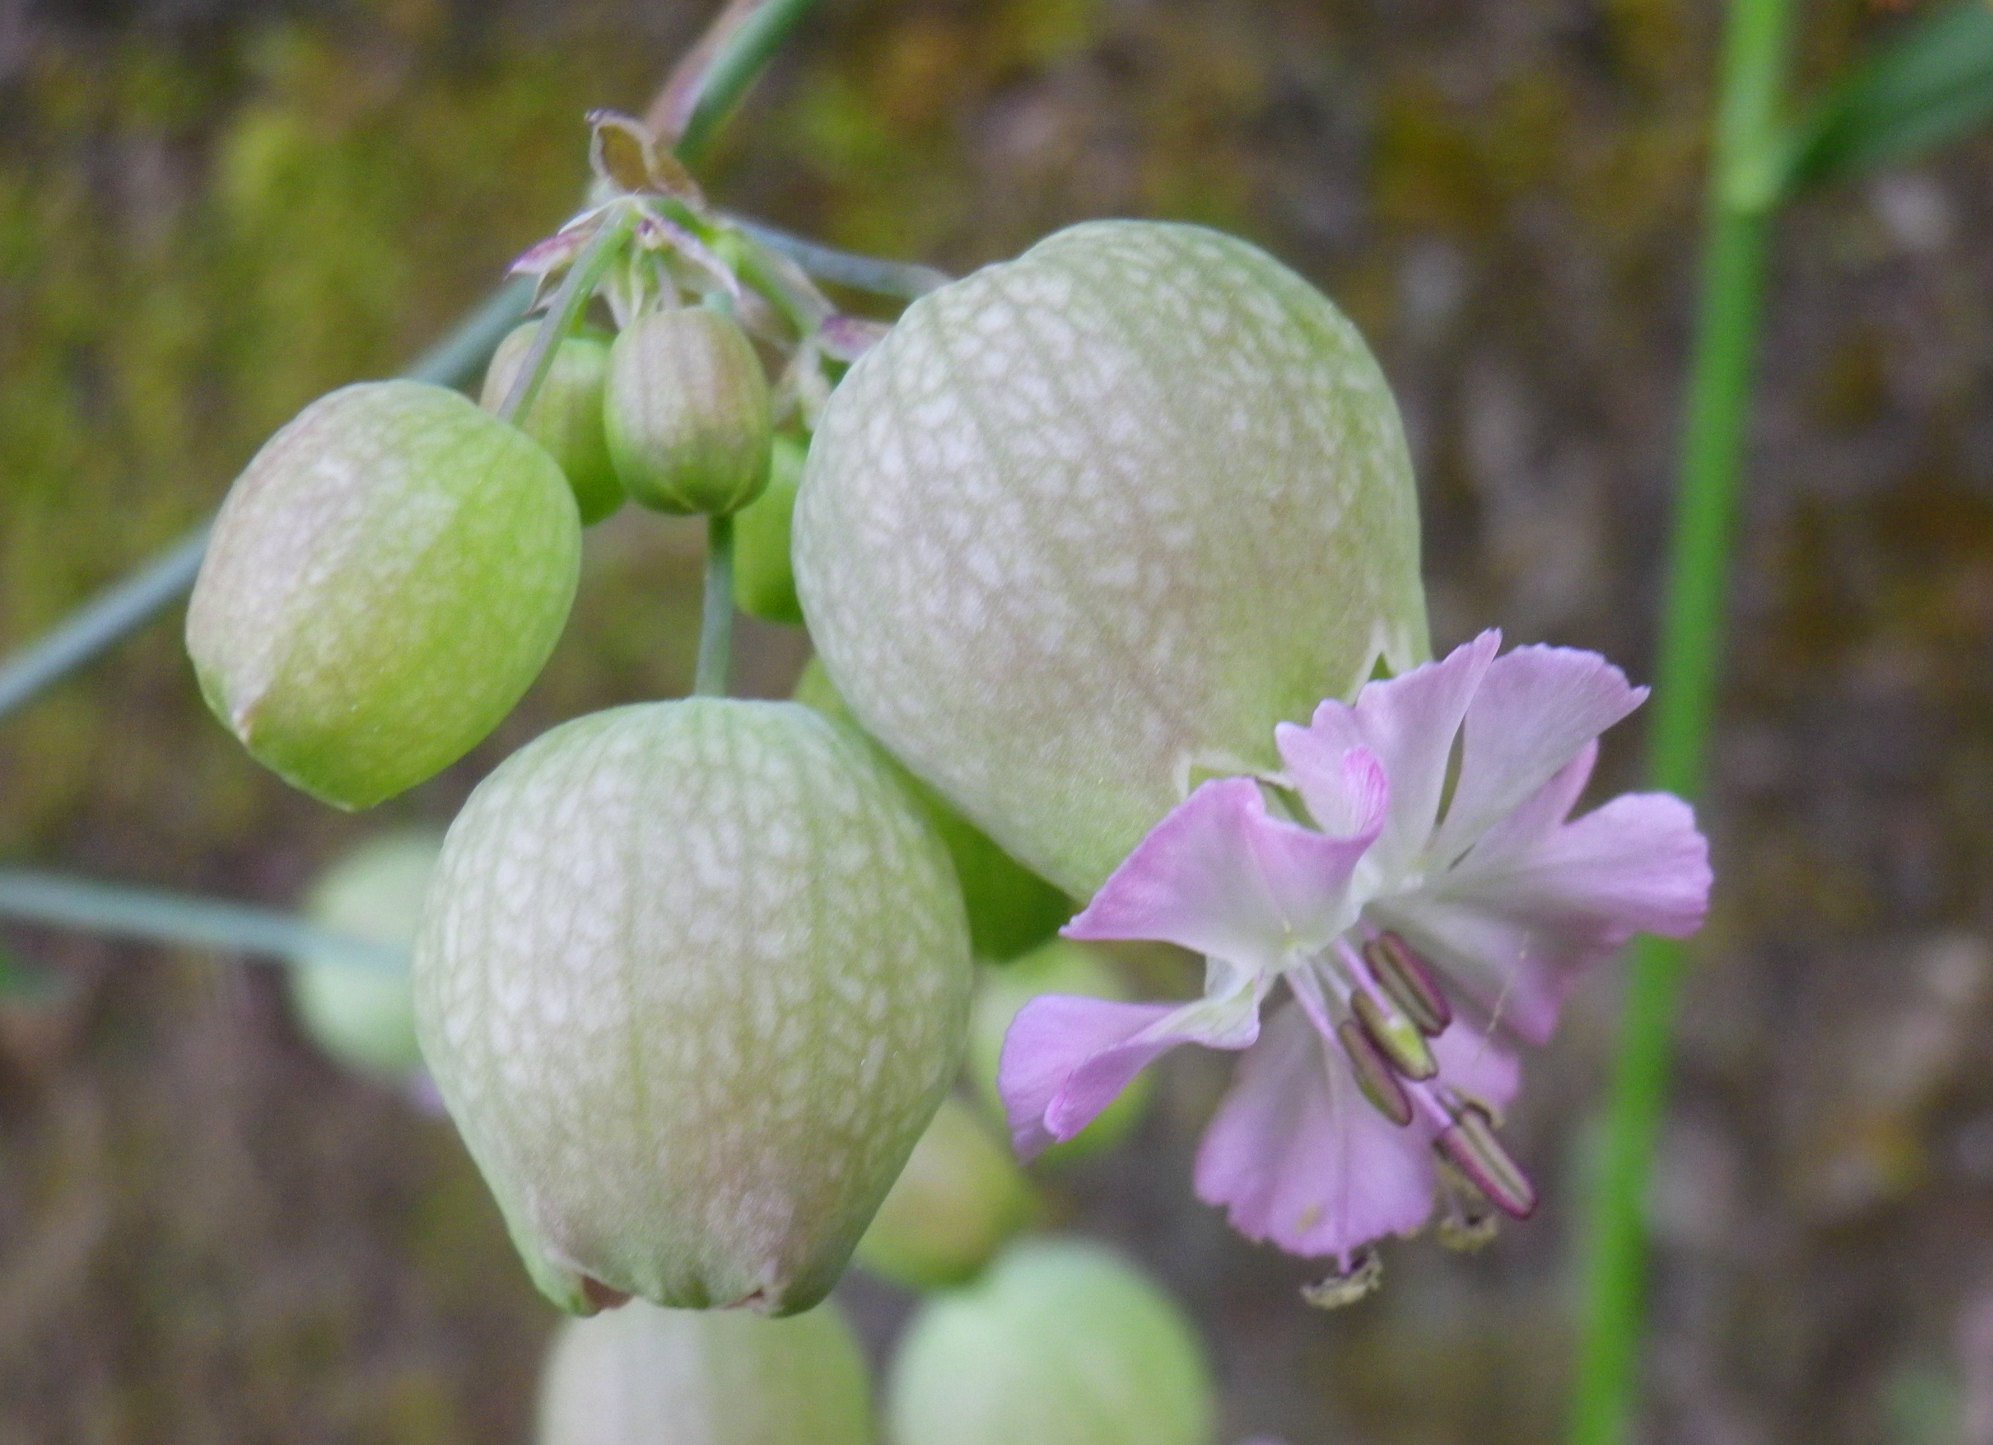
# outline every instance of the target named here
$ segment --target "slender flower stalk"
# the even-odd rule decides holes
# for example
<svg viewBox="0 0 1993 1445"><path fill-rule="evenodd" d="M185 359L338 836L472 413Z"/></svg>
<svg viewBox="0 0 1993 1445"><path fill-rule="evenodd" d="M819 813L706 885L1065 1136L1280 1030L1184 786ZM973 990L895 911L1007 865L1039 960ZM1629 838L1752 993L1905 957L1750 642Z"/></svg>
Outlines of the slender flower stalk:
<svg viewBox="0 0 1993 1445"><path fill-rule="evenodd" d="M1720 669L1729 559L1748 432L1749 404L1762 327L1767 251L1778 194L1782 96L1791 22L1791 0L1737 0L1729 8L1720 86L1704 279L1677 490L1678 508L1657 668L1660 697L1652 734L1652 777L1657 786L1691 797L1700 791ZM1615 1445L1627 1439L1639 1389L1637 1359L1645 1322L1648 1191L1665 1103L1673 1030L1687 955L1679 944L1646 938L1633 955L1621 1042L1607 1114L1604 1149L1586 1211L1582 1309L1569 1438L1576 1445Z"/></svg>
<svg viewBox="0 0 1993 1445"><path fill-rule="evenodd" d="M726 696L731 681L734 598L734 516L724 515L708 519L708 545L702 602L701 630L693 693L702 696Z"/></svg>
<svg viewBox="0 0 1993 1445"><path fill-rule="evenodd" d="M169 945L225 950L295 962L334 963L372 969L406 971L407 951L321 927L281 912L200 897L101 882L38 870L0 867L0 916L38 925L81 930Z"/></svg>

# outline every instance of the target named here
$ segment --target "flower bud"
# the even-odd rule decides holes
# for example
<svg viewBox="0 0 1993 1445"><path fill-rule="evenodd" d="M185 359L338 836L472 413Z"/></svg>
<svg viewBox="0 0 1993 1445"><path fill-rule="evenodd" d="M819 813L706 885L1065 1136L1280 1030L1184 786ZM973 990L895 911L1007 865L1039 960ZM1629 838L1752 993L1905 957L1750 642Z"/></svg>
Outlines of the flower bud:
<svg viewBox="0 0 1993 1445"><path fill-rule="evenodd" d="M543 1292L573 1313L633 1295L670 1307L743 1306L778 1315L808 1308L829 1290L959 1069L971 981L965 918L945 851L873 749L855 734L796 704L701 699L620 707L563 724L508 759L475 792L449 832L414 957L418 1030L432 1074Z"/></svg>
<svg viewBox="0 0 1993 1445"><path fill-rule="evenodd" d="M549 452L560 466L574 494L583 526L591 526L614 513L626 498L609 455L604 418L604 397L611 341L603 333L588 331L564 338L556 348L536 396L516 424ZM485 410L496 413L509 396L543 323L534 319L515 328L497 347L485 376L480 401Z"/></svg>
<svg viewBox="0 0 1993 1445"><path fill-rule="evenodd" d="M828 671L866 729L1020 861L1076 897L1088 897L1203 772L1275 771L1274 723L1307 718L1324 695L1349 695L1382 659L1402 668L1427 654L1414 487L1399 417L1384 378L1354 327L1306 282L1251 245L1201 228L1146 222L1094 222L1057 233L1014 261L985 269L915 301L890 333L857 361L828 401L813 442L794 519L797 590Z"/></svg>
<svg viewBox="0 0 1993 1445"><path fill-rule="evenodd" d="M926 1290L959 1285L976 1276L1003 1245L1030 1222L1037 1204L1034 1190L1007 1145L973 1109L953 1096L946 1098L858 1246L856 1261L874 1274L910 1289Z"/></svg>
<svg viewBox="0 0 1993 1445"><path fill-rule="evenodd" d="M288 975L293 1003L303 1030L329 1055L356 1070L396 1084L405 1081L422 1069L407 969L374 968L337 959L301 959ZM441 835L425 829L384 833L368 839L336 861L312 887L304 912L311 922L327 929L403 949L411 947L417 934L423 899L442 844Z"/></svg>
<svg viewBox="0 0 1993 1445"><path fill-rule="evenodd" d="M639 1304L562 1324L551 1345L541 1380L537 1445L757 1445L807 1441L814 1445L871 1445L874 1437L868 1368L858 1341L834 1304L828 1302L792 1319L772 1320L745 1313L662 1310Z"/></svg>
<svg viewBox="0 0 1993 1445"><path fill-rule="evenodd" d="M1112 1251L1079 1240L1021 1243L1003 1254L982 1280L962 1291L930 1298L911 1324L894 1360L888 1387L888 1434L892 1445L1208 1445L1215 1432L1215 1406L1208 1366L1194 1329L1171 1299Z"/></svg>
<svg viewBox="0 0 1993 1445"><path fill-rule="evenodd" d="M971 1016L967 1063L973 1085L998 1120L1006 1116L997 1083L1003 1044L1012 1020L1029 1000L1048 993L1127 1001L1131 994L1109 958L1096 947L1056 938L1005 967L981 970ZM1140 1072L1091 1124L1069 1141L1051 1145L1037 1157L1049 1165L1068 1164L1115 1147L1138 1128L1150 1104L1154 1074Z"/></svg>
<svg viewBox="0 0 1993 1445"><path fill-rule="evenodd" d="M1066 896L1018 863L931 789L875 745L875 749L916 800L951 854L964 897L976 958L1002 963L1049 939L1074 914L1074 906ZM794 699L852 727L858 727L818 660L812 659L798 680Z"/></svg>
<svg viewBox="0 0 1993 1445"><path fill-rule="evenodd" d="M221 510L190 602L186 641L208 704L259 761L302 790L349 810L368 807L423 781L462 756L504 717L540 670L564 626L578 580L580 531L575 504L557 463L528 436L448 389L409 380L350 385L316 401L268 441L235 484Z"/></svg>
<svg viewBox="0 0 1993 1445"><path fill-rule="evenodd" d="M734 593L739 610L763 620L790 625L802 625L802 614L796 596L791 557L791 525L794 503L807 451L806 439L786 431L774 438L766 490L736 515Z"/></svg>
<svg viewBox="0 0 1993 1445"><path fill-rule="evenodd" d="M730 514L753 501L767 483L771 443L771 402L765 374L749 340L735 321L711 308L697 306L645 313L619 334L612 346L605 404L608 445L615 469L629 495L644 506L668 513Z"/></svg>

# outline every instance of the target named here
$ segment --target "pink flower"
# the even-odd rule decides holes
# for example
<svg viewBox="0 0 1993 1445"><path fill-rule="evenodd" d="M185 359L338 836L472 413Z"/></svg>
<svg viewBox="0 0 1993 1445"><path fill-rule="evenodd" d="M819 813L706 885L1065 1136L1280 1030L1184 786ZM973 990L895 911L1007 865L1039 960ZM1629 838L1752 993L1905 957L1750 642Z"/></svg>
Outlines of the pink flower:
<svg viewBox="0 0 1993 1445"><path fill-rule="evenodd" d="M1353 706L1325 700L1309 725L1276 729L1286 775L1274 782L1239 776L1204 783L1154 828L1065 931L1072 938L1165 940L1207 956L1205 995L1189 1003L1144 1005L1047 995L1021 1010L1005 1042L1000 1081L1019 1151L1027 1155L1083 1129L1145 1065L1182 1042L1244 1052L1234 1083L1205 1136L1196 1165L1196 1189L1246 1236L1353 1268L1366 1244L1423 1227L1449 1178L1520 1218L1534 1210L1535 1191L1494 1135L1495 1120L1519 1087L1519 1065L1501 1040L1546 1041L1574 981L1642 929L1680 938L1701 925L1711 882L1706 845L1685 802L1666 794L1626 794L1574 820L1569 815L1594 766L1598 735L1633 711L1646 695L1597 654L1531 646L1497 657L1500 634L1490 631L1440 661L1362 688Z"/></svg>

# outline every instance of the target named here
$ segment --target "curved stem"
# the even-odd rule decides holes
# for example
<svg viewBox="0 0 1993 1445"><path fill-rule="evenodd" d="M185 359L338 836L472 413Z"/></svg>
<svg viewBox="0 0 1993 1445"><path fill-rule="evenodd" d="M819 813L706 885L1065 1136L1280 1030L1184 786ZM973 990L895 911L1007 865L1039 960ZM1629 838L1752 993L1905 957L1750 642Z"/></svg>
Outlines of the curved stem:
<svg viewBox="0 0 1993 1445"><path fill-rule="evenodd" d="M678 157L689 165L700 161L721 126L776 51L801 20L814 8L818 0L736 0L715 22L714 33L721 36L710 62L687 89L695 94L681 127L670 123L673 117L667 116L663 131L678 131L672 145Z"/></svg>
<svg viewBox="0 0 1993 1445"><path fill-rule="evenodd" d="M919 263L896 262L834 248L749 218L728 214L726 220L753 241L794 261L806 272L820 280L882 296L915 299L949 283L953 279L947 272Z"/></svg>
<svg viewBox="0 0 1993 1445"><path fill-rule="evenodd" d="M264 955L292 962L329 963L386 970L406 970L407 951L351 935L324 929L282 912L169 892L105 883L31 869L0 868L0 915L25 922L167 944Z"/></svg>
<svg viewBox="0 0 1993 1445"><path fill-rule="evenodd" d="M732 668L734 518L730 515L709 518L708 544L702 606L700 643L694 678L694 695L719 697L728 694Z"/></svg>
<svg viewBox="0 0 1993 1445"><path fill-rule="evenodd" d="M1732 0L1721 77L1705 269L1677 487L1677 514L1655 680L1651 767L1657 787L1691 797L1700 791L1721 663L1728 570L1763 314L1770 226L1779 191L1765 179L1782 146L1781 109L1792 0ZM1604 1151L1587 1205L1582 1316L1569 1439L1577 1445L1615 1445L1627 1439L1639 1392L1638 1351L1645 1328L1649 1186L1666 1103L1672 1037L1687 953L1676 943L1644 937L1633 952L1622 1036L1608 1110Z"/></svg>
<svg viewBox="0 0 1993 1445"><path fill-rule="evenodd" d="M530 406L550 370L557 345L574 331L604 274L615 261L633 230L636 213L626 207L605 223L576 258L550 302L527 355L496 413L502 419L515 422Z"/></svg>

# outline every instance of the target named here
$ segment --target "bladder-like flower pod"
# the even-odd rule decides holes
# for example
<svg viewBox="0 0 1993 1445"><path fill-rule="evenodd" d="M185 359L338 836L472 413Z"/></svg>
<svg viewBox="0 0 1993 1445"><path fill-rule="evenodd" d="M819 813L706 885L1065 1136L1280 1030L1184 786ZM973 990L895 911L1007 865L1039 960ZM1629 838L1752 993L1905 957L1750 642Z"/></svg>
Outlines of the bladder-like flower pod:
<svg viewBox="0 0 1993 1445"><path fill-rule="evenodd" d="M415 953L416 1014L425 1058L540 1287L576 1313L631 1295L669 1306L744 1306L776 1315L808 1308L830 1288L960 1067L971 981L966 921L946 851L874 750L856 734L797 704L708 699L627 706L565 723L514 755L477 789L450 830Z"/></svg>
<svg viewBox="0 0 1993 1445"><path fill-rule="evenodd" d="M974 1286L928 1300L902 1339L889 1379L888 1438L895 1445L1210 1445L1216 1427L1210 1372L1195 1332L1173 1301L1119 1256L1094 1244L1061 1240L1014 1244Z"/></svg>
<svg viewBox="0 0 1993 1445"><path fill-rule="evenodd" d="M409 974L406 968L372 967L340 958L307 958L288 973L293 1001L302 1028L326 1053L355 1069L398 1084L421 1071ZM422 829L384 833L368 839L335 861L311 887L305 910L309 920L327 929L406 950L416 938L425 892L443 843L441 834Z"/></svg>
<svg viewBox="0 0 1993 1445"><path fill-rule="evenodd" d="M538 443L451 390L410 380L351 385L316 401L267 442L235 484L221 510L190 604L186 642L209 706L257 759L303 790L344 808L366 808L434 775L488 735L537 675L564 626L578 581L580 529L575 503L558 465Z"/></svg>
<svg viewBox="0 0 1993 1445"><path fill-rule="evenodd" d="M1103 221L1075 227L914 302L888 336L860 357L829 400L814 438L794 519L798 593L830 675L867 729L1012 854L1076 897L1087 897L1202 774L1276 769L1273 724L1306 718L1325 695L1349 695L1381 661L1402 669L1427 653L1415 499L1401 423L1385 379L1353 326L1305 281L1251 245L1198 227Z"/></svg>
<svg viewBox="0 0 1993 1445"><path fill-rule="evenodd" d="M606 434L615 469L629 495L644 506L668 513L731 514L753 501L767 483L772 433L770 394L765 374L744 331L732 318L708 307L694 306L647 313L633 320L612 345L605 403Z"/></svg>
<svg viewBox="0 0 1993 1445"><path fill-rule="evenodd" d="M597 331L586 331L564 338L555 349L537 393L517 424L556 459L573 490L583 526L591 526L614 513L626 498L610 458L604 422L604 398L611 339ZM485 409L496 413L510 394L543 323L535 320L515 328L497 347L487 370L479 399Z"/></svg>
<svg viewBox="0 0 1993 1445"><path fill-rule="evenodd" d="M813 1445L872 1445L874 1434L868 1370L859 1342L832 1302L791 1319L771 1320L737 1312L664 1311L636 1304L588 1319L568 1320L556 1333L541 1377L537 1445L759 1445L806 1441Z"/></svg>
<svg viewBox="0 0 1993 1445"><path fill-rule="evenodd" d="M1006 1242L1030 1223L1038 1205L1035 1191L1014 1158L1010 1148L970 1106L952 1096L944 1101L858 1246L856 1260L873 1273L909 1288L923 1290L959 1285L976 1276Z"/></svg>

